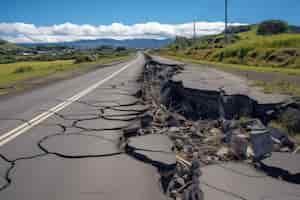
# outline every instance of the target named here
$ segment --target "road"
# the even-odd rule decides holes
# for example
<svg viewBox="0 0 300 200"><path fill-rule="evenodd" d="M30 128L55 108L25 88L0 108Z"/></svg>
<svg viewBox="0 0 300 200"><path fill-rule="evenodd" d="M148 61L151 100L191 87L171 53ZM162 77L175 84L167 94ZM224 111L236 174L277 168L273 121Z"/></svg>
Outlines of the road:
<svg viewBox="0 0 300 200"><path fill-rule="evenodd" d="M141 200L166 199L160 187L159 180L160 176L156 168L133 158L124 153L118 146L122 127L128 126L134 118L145 110L145 106L139 104L133 95L138 89L137 79L145 62L144 56L140 53L136 58L129 62L100 69L70 80L60 82L14 97L0 101L0 111L1 115L0 124L1 129L0 142L0 199L8 199L12 200L23 199L38 200L69 199L78 200L83 199L87 200L100 199L131 199Z"/></svg>
<svg viewBox="0 0 300 200"><path fill-rule="evenodd" d="M207 66L208 65L192 64L186 63L183 72L179 74L174 77L175 80L182 80L185 87L203 90L208 90L217 91L222 88L228 95L234 95L239 94L248 96L253 99L259 102L264 104L273 103L277 103L282 102L290 98L286 95L274 94L265 94L259 89L251 86L252 83L244 77L235 75L230 73L226 72ZM164 58L156 56L154 58L158 61L163 63L178 64L184 64L179 62Z"/></svg>
<svg viewBox="0 0 300 200"><path fill-rule="evenodd" d="M131 139L128 145L139 150L130 155L125 153L119 146L122 129L135 122L137 117L145 111L146 106L139 102L134 95L140 86L137 80L142 71L146 59L141 53L136 58L128 62L103 68L72 79L60 82L13 97L0 100L0 199L18 200L23 199L38 200L43 199L48 200L59 199L90 200L103 199L162 200L168 198L163 194L160 182L161 177L155 165L162 164L173 165L175 161L170 142L167 137L160 135L136 137ZM203 174L200 180L205 199L299 199L299 185L289 183L277 180L263 174L246 165L235 163L227 163L223 165L213 165L202 168ZM253 94L252 98L262 98L262 101L274 101L273 96L254 96L258 93L249 93L249 88L246 81L237 77L215 70L187 64L183 73L178 74L175 78L183 81L185 86L198 89L216 90L221 86L229 93L240 93ZM299 174L299 157L295 163L293 156L288 163L286 159L278 164L286 163L294 169L293 174ZM173 63L175 62L156 57L161 62Z"/></svg>
<svg viewBox="0 0 300 200"><path fill-rule="evenodd" d="M228 200L280 200L284 199L289 200L300 200L300 187L299 183L300 177L300 154L280 153L273 153L271 157L262 161L266 165L263 169L265 173L257 170L249 164L236 162L228 162L215 164L201 167L202 175L199 179L200 187L203 192L204 200L213 200L217 199ZM255 88L252 88L247 80L242 77L208 67L204 65L198 65L185 63L183 72L176 75L173 79L181 81L185 87L197 90L202 90L217 91L220 87L228 94L241 94L246 95L254 99L260 103L277 103L283 101L288 96L273 94L265 94ZM184 64L175 61L159 57L153 57L161 63L174 64Z"/></svg>

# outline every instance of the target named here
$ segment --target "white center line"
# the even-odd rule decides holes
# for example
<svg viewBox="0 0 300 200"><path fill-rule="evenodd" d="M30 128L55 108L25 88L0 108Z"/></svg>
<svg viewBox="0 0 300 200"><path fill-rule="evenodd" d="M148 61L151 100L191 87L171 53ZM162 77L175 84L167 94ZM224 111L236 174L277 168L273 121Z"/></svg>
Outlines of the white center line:
<svg viewBox="0 0 300 200"><path fill-rule="evenodd" d="M103 84L116 76L128 68L136 62L136 60L134 60L109 76L102 80L94 84L77 94L69 98L61 103L46 111L35 117L29 121L4 134L0 136L0 147L11 141L20 135L24 133L53 115L58 112L62 110L73 103L74 102L85 96Z"/></svg>

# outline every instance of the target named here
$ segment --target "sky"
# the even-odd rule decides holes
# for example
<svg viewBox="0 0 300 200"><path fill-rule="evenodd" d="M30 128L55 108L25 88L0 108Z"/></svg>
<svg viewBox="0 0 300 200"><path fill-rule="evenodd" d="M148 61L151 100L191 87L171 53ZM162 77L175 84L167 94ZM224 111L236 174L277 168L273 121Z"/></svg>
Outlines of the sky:
<svg viewBox="0 0 300 200"><path fill-rule="evenodd" d="M159 39L178 36L192 37L193 27L192 21L197 20L197 35L215 34L221 32L224 28L224 0L143 0L52 0L1 0L0 25L0 38L8 40L12 42L52 42L69 41L81 39L113 38L117 39L144 38L155 38ZM229 4L229 21L235 25L256 23L268 19L281 19L295 25L300 25L300 15L299 17L300 4L300 0L228 0Z"/></svg>

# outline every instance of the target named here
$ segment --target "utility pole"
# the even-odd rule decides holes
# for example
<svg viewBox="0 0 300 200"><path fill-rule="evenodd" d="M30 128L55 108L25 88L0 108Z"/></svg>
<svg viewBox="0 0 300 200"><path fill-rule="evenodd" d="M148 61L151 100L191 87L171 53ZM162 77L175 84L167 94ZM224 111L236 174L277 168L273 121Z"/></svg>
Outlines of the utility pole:
<svg viewBox="0 0 300 200"><path fill-rule="evenodd" d="M193 39L195 43L196 40L196 20L194 20L193 25Z"/></svg>
<svg viewBox="0 0 300 200"><path fill-rule="evenodd" d="M228 28L228 0L225 0L225 25L224 36L225 44L229 43L228 42L228 32L227 34Z"/></svg>

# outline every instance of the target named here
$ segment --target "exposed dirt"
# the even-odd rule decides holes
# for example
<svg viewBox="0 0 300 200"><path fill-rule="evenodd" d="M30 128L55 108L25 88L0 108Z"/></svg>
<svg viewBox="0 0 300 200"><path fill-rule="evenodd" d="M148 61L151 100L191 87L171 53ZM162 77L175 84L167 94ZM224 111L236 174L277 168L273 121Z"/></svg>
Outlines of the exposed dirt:
<svg viewBox="0 0 300 200"><path fill-rule="evenodd" d="M190 88L186 88L181 81L174 81L173 77L184 69L184 66L177 64L171 64L159 63L148 56L148 61L145 67L144 73L141 79L142 87L141 96L142 100L152 106L147 113L151 116L147 118L149 126L138 130L144 134L167 134L174 142L174 150L180 158L183 158L183 165L178 166L176 172L170 175L168 186L166 192L169 196L175 199L203 199L203 194L199 186L199 179L201 175L200 165L205 165L216 164L220 161L232 161L249 162L253 164L263 171L267 168L260 162L274 151L285 151L292 152L295 148L295 144L291 141L289 137L277 130L269 128L267 125L272 120L280 117L282 113L291 108L299 108L299 102L295 101L282 103L266 104L262 104L251 98L245 95L228 95L222 90L216 91L202 90Z"/></svg>

